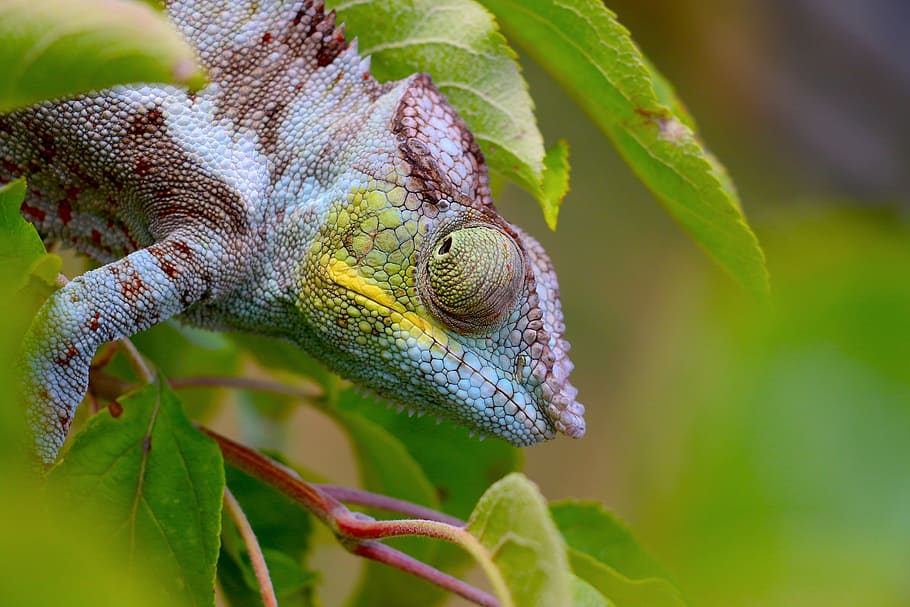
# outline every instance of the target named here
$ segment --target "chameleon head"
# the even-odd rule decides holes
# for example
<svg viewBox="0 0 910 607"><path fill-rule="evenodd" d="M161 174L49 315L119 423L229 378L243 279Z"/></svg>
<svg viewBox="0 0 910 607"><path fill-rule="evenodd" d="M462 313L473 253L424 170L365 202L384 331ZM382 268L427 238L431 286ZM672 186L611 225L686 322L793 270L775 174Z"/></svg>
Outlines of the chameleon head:
<svg viewBox="0 0 910 607"><path fill-rule="evenodd" d="M529 445L554 437L557 431L576 438L585 434L584 407L574 400L577 392L567 379L571 369L555 273L547 255L535 240L500 217L493 208L484 159L469 130L425 75L417 75L395 87L375 102L375 108L352 128L349 149L359 149L358 137L371 137L372 161L352 163L357 169L336 180L326 217L298 272L301 286L297 306L306 327L301 341L342 374L365 385L391 401L432 414L449 417L483 434L494 434L516 445ZM375 130L384 133L377 150Z"/></svg>

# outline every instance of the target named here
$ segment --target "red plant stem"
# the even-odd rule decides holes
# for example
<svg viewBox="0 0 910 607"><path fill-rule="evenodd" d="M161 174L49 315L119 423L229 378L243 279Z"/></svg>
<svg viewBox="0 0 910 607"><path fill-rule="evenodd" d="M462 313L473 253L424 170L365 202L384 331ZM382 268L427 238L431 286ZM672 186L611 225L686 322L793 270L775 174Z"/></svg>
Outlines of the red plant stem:
<svg viewBox="0 0 910 607"><path fill-rule="evenodd" d="M375 508L402 514L416 518L440 522L459 527L464 526L464 521L435 510L402 500L383 495L357 489L327 484L313 484L327 494L342 502Z"/></svg>
<svg viewBox="0 0 910 607"><path fill-rule="evenodd" d="M384 563L392 567L424 579L456 594L471 602L484 607L499 607L500 603L495 597L460 580L436 569L410 556L381 543L373 541L360 541L351 550L353 554Z"/></svg>
<svg viewBox="0 0 910 607"><path fill-rule="evenodd" d="M469 540L476 541L461 527L434 520L411 519L388 521L366 520L347 509L340 501L318 486L306 482L296 477L288 470L264 456L209 429L200 426L201 430L219 444L225 461L273 487L298 502L327 526L338 536L343 546L352 553L379 561L426 580L477 604L488 607L499 607L499 602L495 597L392 548L371 540L409 535L416 535L440 539L459 544L473 554ZM410 507L421 508L411 503Z"/></svg>
<svg viewBox="0 0 910 607"><path fill-rule="evenodd" d="M200 427L202 431L217 442L226 461L254 477L265 482L301 504L337 534L338 530L334 523L338 513L344 512L350 514L346 507L340 502L309 484L292 476L289 472L277 466L268 458L207 428Z"/></svg>
<svg viewBox="0 0 910 607"><path fill-rule="evenodd" d="M239 503L227 487L224 488L224 504L226 512L234 522L246 546L259 587L264 607L279 607L266 562L257 538L248 520Z"/></svg>

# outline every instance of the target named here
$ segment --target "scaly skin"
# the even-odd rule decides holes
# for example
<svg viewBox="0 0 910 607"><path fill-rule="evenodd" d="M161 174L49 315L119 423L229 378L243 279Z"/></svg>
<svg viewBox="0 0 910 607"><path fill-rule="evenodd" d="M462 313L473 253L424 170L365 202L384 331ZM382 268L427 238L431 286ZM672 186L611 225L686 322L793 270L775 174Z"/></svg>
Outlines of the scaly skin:
<svg viewBox="0 0 910 607"><path fill-rule="evenodd" d="M398 403L439 414L522 446L563 434L578 437L584 433L583 407L575 402L555 273L540 244L498 215L492 205L485 162L472 134L425 74L381 85L319 2L198 2L183 0L169 5L169 16L195 47L210 73L211 84L197 95L169 86L132 85L0 116L0 182L26 174L30 188L22 211L46 239L72 246L106 264L75 279L46 301L26 338L24 362L25 389L35 451L44 462L53 462L87 388L89 363L99 345L137 332L176 314L198 326L254 332L292 340L337 372Z"/></svg>

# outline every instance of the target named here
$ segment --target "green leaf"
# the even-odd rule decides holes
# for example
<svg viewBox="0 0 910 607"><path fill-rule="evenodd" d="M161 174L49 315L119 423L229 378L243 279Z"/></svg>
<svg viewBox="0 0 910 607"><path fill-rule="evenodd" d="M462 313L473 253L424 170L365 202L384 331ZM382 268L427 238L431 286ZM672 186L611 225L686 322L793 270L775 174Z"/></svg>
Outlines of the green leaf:
<svg viewBox="0 0 910 607"><path fill-rule="evenodd" d="M551 230L556 230L559 212L564 198L569 190L569 176L570 172L569 159L569 147L566 140L562 139L548 150L544 162L545 166L542 185L542 196L537 199L543 212L546 223Z"/></svg>
<svg viewBox="0 0 910 607"><path fill-rule="evenodd" d="M647 61L612 13L598 0L479 0L498 17L506 33L555 78L612 141L638 176L654 193L672 217L735 279L756 294L768 292L768 280L763 253L743 214L729 178L692 130L693 123L663 78L650 70Z"/></svg>
<svg viewBox="0 0 910 607"><path fill-rule="evenodd" d="M111 528L99 534L98 542L124 545L128 551L122 572L126 577L142 576L149 570L165 581L157 586L157 600L163 604L214 605L215 566L218 555L224 473L220 451L214 442L193 427L183 413L176 399L161 379L122 398L119 405L94 416L76 438L62 463L50 473L50 484L63 490L72 504L89 503L106 513Z"/></svg>
<svg viewBox="0 0 910 607"><path fill-rule="evenodd" d="M499 32L492 16L473 0L340 0L327 3L336 9L349 31L357 35L361 52L372 56L372 72L382 81L404 78L416 72L428 72L472 130L492 170L510 178L529 191L540 201L547 197L542 185L545 155L542 137L537 127L533 112L533 104L513 52Z"/></svg>
<svg viewBox="0 0 910 607"><path fill-rule="evenodd" d="M569 549L568 553L572 569L576 575L584 580L606 597L617 607L685 607L685 603L679 592L669 581L659 578L650 578L635 580L622 575L612 568L598 561L589 555L574 549Z"/></svg>
<svg viewBox="0 0 910 607"><path fill-rule="evenodd" d="M611 607L612 604L592 586L577 576L573 576L573 598L572 607Z"/></svg>
<svg viewBox="0 0 910 607"><path fill-rule="evenodd" d="M551 505L550 510L554 520L569 547L569 557L574 573L592 586L617 607L684 607L685 603L680 593L657 562L642 549L627 529L598 503L565 501Z"/></svg>
<svg viewBox="0 0 910 607"><path fill-rule="evenodd" d="M122 0L5 0L0 6L0 111L7 111L43 100L90 91L128 82L151 82L186 83L198 88L203 79L195 64L194 52L163 15L144 4Z"/></svg>
<svg viewBox="0 0 910 607"><path fill-rule="evenodd" d="M47 255L41 239L32 225L25 221L20 214L19 209L25 197L26 185L22 178L0 186L0 284L4 290L11 293L21 290L33 277L49 287L54 285L61 266L60 258L55 255Z"/></svg>
<svg viewBox="0 0 910 607"><path fill-rule="evenodd" d="M536 486L521 474L515 473L504 478L491 486L479 501L466 527L490 551L494 563L506 582L513 604L522 607L571 605L573 581L566 556L565 545L551 517L543 497Z"/></svg>

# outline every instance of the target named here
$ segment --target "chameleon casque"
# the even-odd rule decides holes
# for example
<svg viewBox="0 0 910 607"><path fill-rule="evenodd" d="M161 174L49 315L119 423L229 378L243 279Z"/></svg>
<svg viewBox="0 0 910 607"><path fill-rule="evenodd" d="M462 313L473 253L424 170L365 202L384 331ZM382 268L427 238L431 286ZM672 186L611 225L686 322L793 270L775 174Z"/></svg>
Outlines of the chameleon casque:
<svg viewBox="0 0 910 607"><path fill-rule="evenodd" d="M175 315L196 326L252 332L291 340L337 372L392 401L440 415L519 445L531 445L561 433L578 438L584 434L583 406L576 402L555 272L538 242L498 215L493 206L485 161L470 131L425 74L380 84L321 2L169 1L168 16L195 48L211 83L197 94L175 86L129 85L0 115L0 184L24 174L30 187L21 211L46 240L73 246L104 265L70 281L42 306L25 340L23 360L26 405L36 453L46 464L54 461L87 388L90 361L99 345L137 332Z"/></svg>

